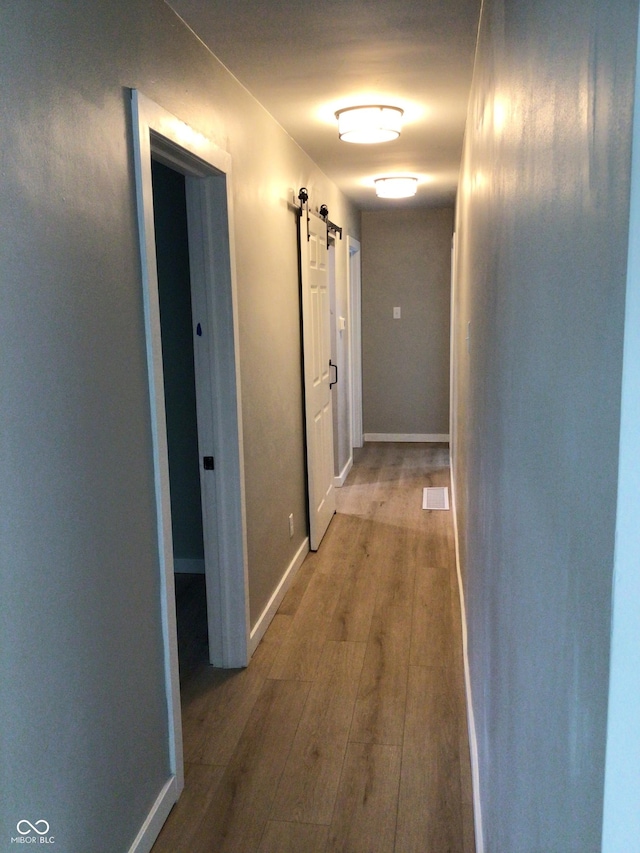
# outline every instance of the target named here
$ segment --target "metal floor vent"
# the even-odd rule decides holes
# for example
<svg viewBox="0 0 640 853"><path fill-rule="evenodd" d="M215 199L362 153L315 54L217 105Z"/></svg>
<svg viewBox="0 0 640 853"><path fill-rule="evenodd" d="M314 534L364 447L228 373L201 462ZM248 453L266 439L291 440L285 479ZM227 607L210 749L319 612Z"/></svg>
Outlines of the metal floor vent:
<svg viewBox="0 0 640 853"><path fill-rule="evenodd" d="M449 496L447 487L425 487L423 490L423 499L422 508L425 510L449 510Z"/></svg>

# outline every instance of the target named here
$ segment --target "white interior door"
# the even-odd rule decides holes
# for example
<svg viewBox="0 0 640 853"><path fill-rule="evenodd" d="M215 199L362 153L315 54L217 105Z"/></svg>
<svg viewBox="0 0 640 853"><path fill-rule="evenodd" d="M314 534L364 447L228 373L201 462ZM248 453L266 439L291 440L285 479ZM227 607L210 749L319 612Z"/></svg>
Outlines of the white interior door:
<svg viewBox="0 0 640 853"><path fill-rule="evenodd" d="M219 489L215 464L216 454L220 465L220 458L215 449L215 422L216 376L214 370L216 355L213 349L213 333L208 301L209 297L207 276L205 272L207 261L203 251L202 230L202 213L198 200L198 184L202 178L188 178L186 183L189 230L191 282L192 324L197 417L197 435L199 459L208 629L210 663L214 666L220 666L224 656L224 644L221 629L222 622L220 580L219 543L218 538L219 520L217 496Z"/></svg>
<svg viewBox="0 0 640 853"><path fill-rule="evenodd" d="M327 235L326 223L318 216L303 209L300 221L304 371L310 539L310 550L317 550L335 511L333 444L333 418L330 386L332 370L330 366L331 347Z"/></svg>

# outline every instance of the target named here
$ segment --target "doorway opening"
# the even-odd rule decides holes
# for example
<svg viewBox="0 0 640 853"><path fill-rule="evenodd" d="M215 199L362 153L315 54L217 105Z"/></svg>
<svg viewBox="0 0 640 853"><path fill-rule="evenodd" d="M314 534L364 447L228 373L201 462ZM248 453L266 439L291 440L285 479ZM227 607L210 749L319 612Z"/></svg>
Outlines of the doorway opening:
<svg viewBox="0 0 640 853"><path fill-rule="evenodd" d="M193 337L194 321L192 306L185 176L152 157L152 176L155 238L169 473L179 669L181 684L197 665L209 659L203 520L202 488L198 439L197 400Z"/></svg>

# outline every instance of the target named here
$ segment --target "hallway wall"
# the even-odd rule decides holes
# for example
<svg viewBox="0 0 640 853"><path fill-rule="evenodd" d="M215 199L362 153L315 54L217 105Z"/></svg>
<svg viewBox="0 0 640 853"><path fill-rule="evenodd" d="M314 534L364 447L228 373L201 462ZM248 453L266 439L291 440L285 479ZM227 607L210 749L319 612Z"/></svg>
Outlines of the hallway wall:
<svg viewBox="0 0 640 853"><path fill-rule="evenodd" d="M362 299L363 417L365 434L422 435L447 435L449 431L449 357L451 242L453 227L453 210L449 208L362 212ZM401 307L401 319L393 319L393 307Z"/></svg>
<svg viewBox="0 0 640 853"><path fill-rule="evenodd" d="M1 673L0 850L8 850L19 820L47 820L63 853L121 853L128 850L169 774L150 411L135 194L129 88L133 86L230 153L233 166L233 229L236 257L251 620L254 624L304 540L306 510L297 254L297 217L288 204L301 185L309 188L312 205L326 204L345 231L359 237L359 217L338 190L161 0L67 2L24 0L0 8L0 76L3 88L0 315L0 472ZM347 277L346 239L337 245L337 276ZM289 539L288 515L295 515L296 535Z"/></svg>
<svg viewBox="0 0 640 853"><path fill-rule="evenodd" d="M486 853L595 853L600 850L608 686L629 195L631 131L637 20L637 2L564 4L518 0L485 0L469 111L457 216L457 283L455 287L453 455L461 556L466 601L472 696L477 735L484 842Z"/></svg>

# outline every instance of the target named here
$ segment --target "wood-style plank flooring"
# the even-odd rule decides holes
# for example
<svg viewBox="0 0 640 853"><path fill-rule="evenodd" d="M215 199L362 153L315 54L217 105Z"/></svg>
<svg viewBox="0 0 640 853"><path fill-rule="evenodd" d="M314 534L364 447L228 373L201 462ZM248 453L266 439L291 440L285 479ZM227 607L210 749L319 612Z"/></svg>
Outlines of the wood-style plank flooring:
<svg viewBox="0 0 640 853"><path fill-rule="evenodd" d="M179 578L178 600L186 787L154 846L155 853L474 853L472 799L464 693L460 618L451 512L421 510L423 486L449 484L448 452L445 446L406 444L365 444L343 488L337 491L338 510L318 552L307 557L247 669L222 672L206 665L206 624L200 578Z"/></svg>

